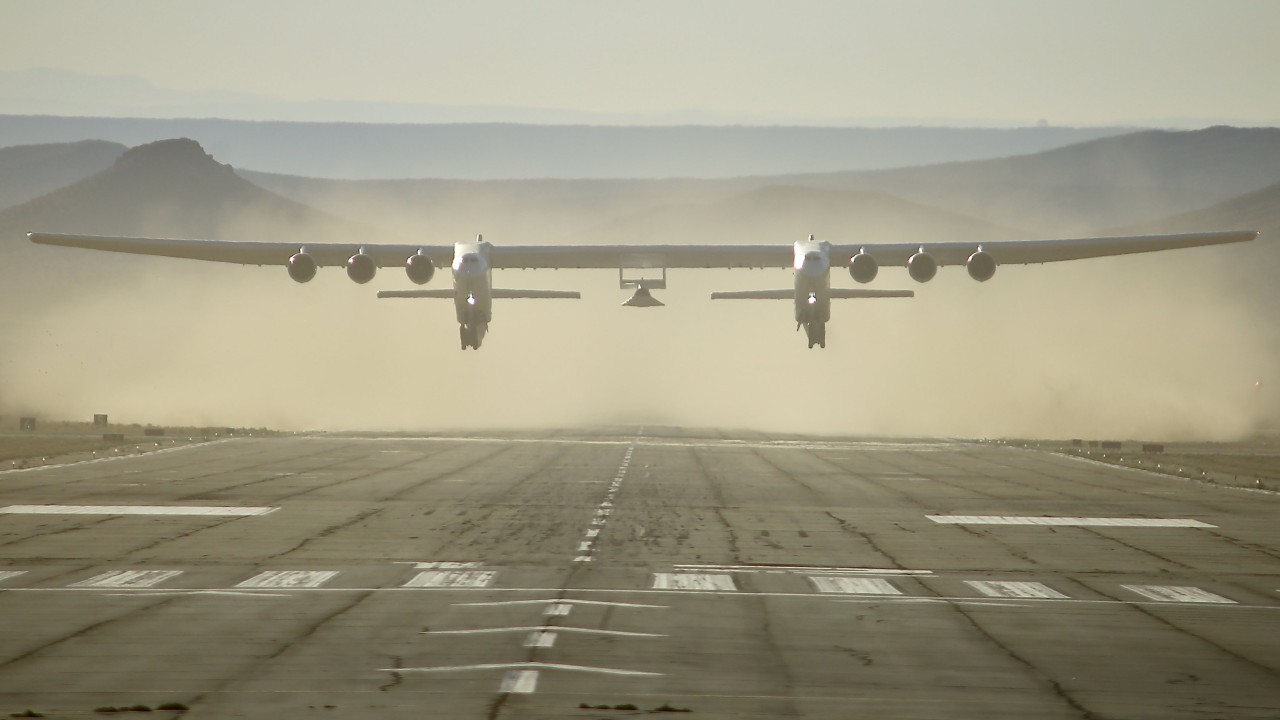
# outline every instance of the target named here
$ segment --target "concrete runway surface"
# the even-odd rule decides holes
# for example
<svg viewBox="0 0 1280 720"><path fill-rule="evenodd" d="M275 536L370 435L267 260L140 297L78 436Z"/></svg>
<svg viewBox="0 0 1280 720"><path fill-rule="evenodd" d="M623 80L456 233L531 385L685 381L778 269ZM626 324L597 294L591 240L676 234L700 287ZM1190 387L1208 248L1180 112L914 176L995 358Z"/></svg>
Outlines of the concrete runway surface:
<svg viewBox="0 0 1280 720"><path fill-rule="evenodd" d="M1195 718L1280 718L1280 495L1212 486L1035 451L961 442L779 439L674 429L620 428L596 431L433 437L334 436L232 439L134 457L0 473L0 715L32 709L50 718L107 717L94 708L182 703L189 718L612 718L658 715L695 718Z"/></svg>

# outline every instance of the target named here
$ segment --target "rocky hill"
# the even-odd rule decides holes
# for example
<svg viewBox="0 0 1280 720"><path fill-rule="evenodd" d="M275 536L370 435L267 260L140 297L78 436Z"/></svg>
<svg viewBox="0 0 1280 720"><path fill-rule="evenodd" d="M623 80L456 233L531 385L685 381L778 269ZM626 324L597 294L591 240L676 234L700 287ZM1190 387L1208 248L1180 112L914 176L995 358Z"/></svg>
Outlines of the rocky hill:
<svg viewBox="0 0 1280 720"><path fill-rule="evenodd" d="M0 209L14 206L71 184L109 168L127 149L124 145L98 140L87 140L78 142L0 148Z"/></svg>

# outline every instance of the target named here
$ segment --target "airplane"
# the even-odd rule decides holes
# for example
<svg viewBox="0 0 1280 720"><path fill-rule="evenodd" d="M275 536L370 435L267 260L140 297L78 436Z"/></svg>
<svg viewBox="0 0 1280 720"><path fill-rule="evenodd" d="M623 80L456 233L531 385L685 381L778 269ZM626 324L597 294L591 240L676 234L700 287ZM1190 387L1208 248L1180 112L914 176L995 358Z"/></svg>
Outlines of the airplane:
<svg viewBox="0 0 1280 720"><path fill-rule="evenodd" d="M33 243L95 250L262 266L284 264L291 279L303 284L314 278L319 267L344 265L350 279L363 285L373 279L378 268L402 266L410 281L421 286L431 281L437 267L451 266L453 288L378 292L379 298L438 298L454 300L462 350L479 348L491 322L493 299L530 298L581 298L573 291L503 289L492 287L493 269L558 269L581 268L618 269L620 286L636 288L624 305L635 307L662 306L649 291L665 288L667 268L791 268L795 277L792 289L713 292L711 299L784 299L793 301L797 330L804 327L809 347L825 347L831 299L913 297L913 291L832 288L830 278L832 267L846 267L853 281L863 285L875 279L881 266L904 266L912 279L921 284L934 278L940 266L964 265L972 279L982 282L992 279L999 265L1025 265L1251 241L1259 235L1257 231L1227 231L1184 234L979 242L869 243L833 244L810 236L791 245L694 245L494 246L478 235L474 241L432 245L267 242L83 235L28 232ZM661 271L661 278L625 278L624 270Z"/></svg>

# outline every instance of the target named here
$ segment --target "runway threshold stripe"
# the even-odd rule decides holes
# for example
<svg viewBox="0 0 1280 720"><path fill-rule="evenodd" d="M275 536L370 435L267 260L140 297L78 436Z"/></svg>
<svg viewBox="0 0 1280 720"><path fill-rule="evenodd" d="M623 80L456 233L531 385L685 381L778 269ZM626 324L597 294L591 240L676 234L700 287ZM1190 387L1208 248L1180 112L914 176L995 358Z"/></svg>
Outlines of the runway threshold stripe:
<svg viewBox="0 0 1280 720"><path fill-rule="evenodd" d="M165 515L188 516L254 516L265 515L280 509L276 507L227 507L205 506L83 506L61 505L14 505L0 508L0 514L33 514L90 515Z"/></svg>
<svg viewBox="0 0 1280 720"><path fill-rule="evenodd" d="M239 583L234 587L241 588L315 588L320 587L329 580L338 575L338 571L264 571L253 577Z"/></svg>
<svg viewBox="0 0 1280 720"><path fill-rule="evenodd" d="M512 670L507 673L502 682L499 691L503 693L520 693L525 694L535 692L539 673L535 670Z"/></svg>
<svg viewBox="0 0 1280 720"><path fill-rule="evenodd" d="M122 588L145 588L152 587L164 581L180 575L183 571L163 570L115 570L103 573L83 581L74 583L69 587Z"/></svg>
<svg viewBox="0 0 1280 720"><path fill-rule="evenodd" d="M1218 526L1192 519L1178 518L1112 518L1076 517L1007 516L926 515L928 519L939 524L992 525L1076 526L1128 527L1189 528L1214 528Z"/></svg>
<svg viewBox="0 0 1280 720"><path fill-rule="evenodd" d="M734 592L738 590L732 576L723 574L687 573L654 573L652 589L665 589Z"/></svg>
<svg viewBox="0 0 1280 720"><path fill-rule="evenodd" d="M1034 582L990 581L965 581L965 583L988 597L1011 598L1028 598L1067 599L1068 596L1052 589L1042 583Z"/></svg>
<svg viewBox="0 0 1280 720"><path fill-rule="evenodd" d="M875 595L901 595L902 591L886 580L875 578L861 578L818 576L810 576L809 580L820 593L844 594Z"/></svg>
<svg viewBox="0 0 1280 720"><path fill-rule="evenodd" d="M419 573L402 587L437 588L441 587L476 588L488 587L493 581L496 575L496 571L425 571Z"/></svg>
<svg viewBox="0 0 1280 720"><path fill-rule="evenodd" d="M1149 599L1162 602L1203 603L1226 604L1237 604L1232 600L1224 597L1192 586L1123 585L1122 587Z"/></svg>

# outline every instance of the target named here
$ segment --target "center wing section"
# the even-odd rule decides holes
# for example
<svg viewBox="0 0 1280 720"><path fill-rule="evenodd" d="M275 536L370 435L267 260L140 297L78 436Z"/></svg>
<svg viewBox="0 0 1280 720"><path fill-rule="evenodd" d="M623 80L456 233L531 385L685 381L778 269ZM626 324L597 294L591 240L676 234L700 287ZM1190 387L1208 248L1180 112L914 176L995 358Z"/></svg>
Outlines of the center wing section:
<svg viewBox="0 0 1280 720"><path fill-rule="evenodd" d="M793 246L789 245L671 245L633 246L617 245L580 246L493 246L490 255L490 266L496 269L581 268L603 268L607 269L630 268L790 268L794 261Z"/></svg>
<svg viewBox="0 0 1280 720"><path fill-rule="evenodd" d="M826 292L828 298L835 299L892 298L914 297L914 291L830 288ZM711 293L711 299L761 299L794 300L797 291L793 288L782 290L720 291Z"/></svg>

